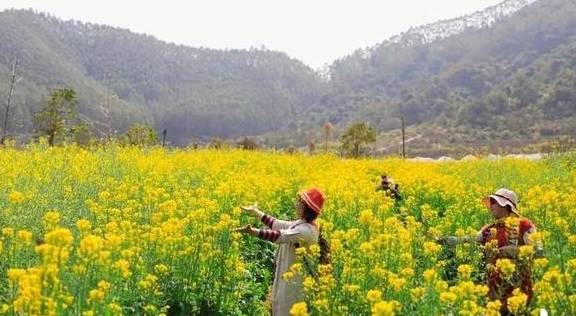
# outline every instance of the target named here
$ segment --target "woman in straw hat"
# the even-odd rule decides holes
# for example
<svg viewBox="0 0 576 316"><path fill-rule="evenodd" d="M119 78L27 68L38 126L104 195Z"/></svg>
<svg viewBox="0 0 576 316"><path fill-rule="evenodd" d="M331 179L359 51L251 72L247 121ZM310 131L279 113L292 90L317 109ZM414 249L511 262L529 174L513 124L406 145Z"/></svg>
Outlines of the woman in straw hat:
<svg viewBox="0 0 576 316"><path fill-rule="evenodd" d="M273 242L279 245L275 260L275 266L274 281L271 294L272 308L272 315L277 316L288 315L293 304L304 300L304 296L302 284L302 276L297 274L288 282L281 277L288 271L296 259L295 249L301 246L308 247L319 242L320 236L319 228L315 220L321 212L324 201L324 194L315 188L299 192L296 211L299 219L294 221L285 221L276 219L264 213L255 206L242 207L243 211L248 215L262 221L270 229L256 229L250 225L234 230Z"/></svg>
<svg viewBox="0 0 576 316"><path fill-rule="evenodd" d="M489 289L488 296L493 300L499 299L502 303L501 313L507 315L507 298L511 297L515 288L519 288L527 296L529 302L533 294L530 262L524 258L518 258L520 247L526 245L534 245L534 253L529 256L542 256L543 250L541 244L532 242L531 236L537 231L535 226L529 219L521 217L517 207L518 199L516 193L502 187L494 193L485 197L482 202L490 211L495 219L494 223L484 226L475 236L461 237L442 237L438 239L439 243L450 246L454 246L459 243L476 242L483 246L486 263L487 283ZM496 265L498 259L511 259L516 265L516 273L512 278L505 276Z"/></svg>

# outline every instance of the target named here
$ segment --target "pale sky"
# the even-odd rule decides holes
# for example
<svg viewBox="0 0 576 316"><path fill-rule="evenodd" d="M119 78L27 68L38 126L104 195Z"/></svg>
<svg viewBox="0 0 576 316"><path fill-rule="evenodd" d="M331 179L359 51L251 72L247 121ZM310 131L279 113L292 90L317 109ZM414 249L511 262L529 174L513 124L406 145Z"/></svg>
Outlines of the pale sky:
<svg viewBox="0 0 576 316"><path fill-rule="evenodd" d="M9 8L33 8L67 20L71 19L126 28L134 32L152 35L161 40L195 47L224 48L245 48L265 46L269 49L282 51L316 69L356 50L377 44L412 27L442 19L451 18L474 12L498 3L503 0L306 0L189 0L185 1L167 0L158 1L144 0L0 0L0 11Z"/></svg>

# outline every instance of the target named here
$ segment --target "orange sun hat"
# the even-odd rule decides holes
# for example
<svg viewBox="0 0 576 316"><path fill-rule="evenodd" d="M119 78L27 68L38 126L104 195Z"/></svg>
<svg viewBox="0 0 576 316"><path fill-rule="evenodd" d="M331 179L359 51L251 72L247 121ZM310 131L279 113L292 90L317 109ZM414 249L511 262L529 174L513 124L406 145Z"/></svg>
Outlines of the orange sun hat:
<svg viewBox="0 0 576 316"><path fill-rule="evenodd" d="M323 193L317 188L309 188L311 189L300 191L299 194L300 198L314 211L319 214L321 212L325 199L325 197Z"/></svg>

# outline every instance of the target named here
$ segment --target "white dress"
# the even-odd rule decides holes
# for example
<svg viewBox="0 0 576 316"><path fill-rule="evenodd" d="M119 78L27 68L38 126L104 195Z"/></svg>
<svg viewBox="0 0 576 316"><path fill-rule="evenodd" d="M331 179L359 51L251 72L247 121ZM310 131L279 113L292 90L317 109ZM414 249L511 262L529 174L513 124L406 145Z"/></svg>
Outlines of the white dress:
<svg viewBox="0 0 576 316"><path fill-rule="evenodd" d="M289 282L283 281L282 276L285 272L289 271L296 258L295 252L296 244L307 247L318 243L319 231L315 226L303 220L291 221L284 221L275 219L271 228L280 232L280 237L274 242L279 245L277 252L275 261L276 265L272 293L272 316L288 316L292 305L296 303L304 300L304 296L302 282L303 280L302 275L306 273L305 268Z"/></svg>

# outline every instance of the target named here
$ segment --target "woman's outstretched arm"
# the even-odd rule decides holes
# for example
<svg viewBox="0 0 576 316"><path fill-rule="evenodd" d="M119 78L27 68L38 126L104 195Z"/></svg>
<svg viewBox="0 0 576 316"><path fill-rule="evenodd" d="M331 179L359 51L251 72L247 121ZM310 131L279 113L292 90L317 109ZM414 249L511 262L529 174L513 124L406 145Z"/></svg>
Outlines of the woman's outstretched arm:
<svg viewBox="0 0 576 316"><path fill-rule="evenodd" d="M278 230L285 229L289 228L293 222L280 220L266 214L262 211L256 206L242 206L241 209L248 215L257 219L261 221L266 225L273 230Z"/></svg>

